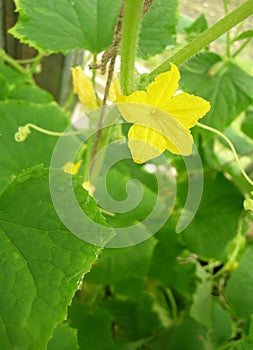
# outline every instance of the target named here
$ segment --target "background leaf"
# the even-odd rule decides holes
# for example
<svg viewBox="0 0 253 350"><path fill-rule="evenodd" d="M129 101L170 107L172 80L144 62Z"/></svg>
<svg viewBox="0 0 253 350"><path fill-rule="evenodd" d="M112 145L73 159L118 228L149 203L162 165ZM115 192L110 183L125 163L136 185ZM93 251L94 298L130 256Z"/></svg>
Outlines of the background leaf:
<svg viewBox="0 0 253 350"><path fill-rule="evenodd" d="M25 101L7 100L0 103L0 128L1 132L0 143L0 169L1 173L0 182L0 193L12 177L18 174L21 170L35 165L42 162L45 166L49 166L50 161L53 150L58 138L40 133L33 130L27 139L23 142L19 143L15 141L14 136L17 131L19 126L23 126L27 123L33 123L43 128L55 131L63 131L68 124L67 118L55 103L47 104L37 104Z"/></svg>
<svg viewBox="0 0 253 350"><path fill-rule="evenodd" d="M177 12L178 0L155 0L150 9L143 19L139 36L139 49L138 54L140 58L147 59L156 54L160 53L164 50L167 45L175 45L175 39L177 20Z"/></svg>
<svg viewBox="0 0 253 350"><path fill-rule="evenodd" d="M74 49L85 49L90 51L94 54L99 53L112 43L112 39L114 26L117 20L117 16L121 2L121 0L54 0L50 1L38 0L34 0L31 7L31 0L15 0L16 5L19 12L19 19L15 27L9 31L22 42L27 43L35 48L51 52L62 52L66 53Z"/></svg>
<svg viewBox="0 0 253 350"><path fill-rule="evenodd" d="M218 129L223 130L243 111L253 102L253 77L249 75L238 66L232 62L225 63L221 61L221 57L213 53L205 53L195 57L185 64L183 65L182 70L181 87L186 91L195 94L204 98L211 102L211 109L205 117L201 120L206 124Z"/></svg>
<svg viewBox="0 0 253 350"><path fill-rule="evenodd" d="M205 183L204 190L200 206L192 222L182 234L185 242L189 250L203 257L212 258L219 260L223 260L226 256L228 243L236 236L241 211L243 198L235 186L220 174L216 176L205 176Z"/></svg>
<svg viewBox="0 0 253 350"><path fill-rule="evenodd" d="M253 302L252 298L253 288L253 273L252 269L253 259L253 246L251 245L246 248L246 249L242 256L237 269L233 272L226 288L227 296L232 309L236 315L245 320L249 320L251 314L253 314Z"/></svg>

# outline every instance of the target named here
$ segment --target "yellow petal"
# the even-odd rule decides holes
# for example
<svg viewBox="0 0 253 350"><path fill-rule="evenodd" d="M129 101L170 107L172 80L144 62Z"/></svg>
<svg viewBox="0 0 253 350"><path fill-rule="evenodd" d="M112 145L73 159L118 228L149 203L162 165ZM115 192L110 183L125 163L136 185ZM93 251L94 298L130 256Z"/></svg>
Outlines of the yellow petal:
<svg viewBox="0 0 253 350"><path fill-rule="evenodd" d="M148 102L148 97L146 92L144 91L136 91L131 94L132 95L127 96L123 95L118 95L116 102L127 102L132 103L130 102L136 103L140 103L147 104Z"/></svg>
<svg viewBox="0 0 253 350"><path fill-rule="evenodd" d="M182 93L172 98L166 106L163 106L163 109L172 116L176 118L187 130L195 125L196 125L197 121L207 113L210 109L210 103L204 99L200 97L188 94L189 93Z"/></svg>
<svg viewBox="0 0 253 350"><path fill-rule="evenodd" d="M97 102L96 95L92 84L90 80L84 73L81 67L77 66L78 67L71 68L73 81L74 88L74 92L78 95L80 102L91 110L98 108L99 106Z"/></svg>
<svg viewBox="0 0 253 350"><path fill-rule="evenodd" d="M123 96L121 92L119 79L117 77L112 83L109 92L109 100L113 102L120 101L121 97Z"/></svg>
<svg viewBox="0 0 253 350"><path fill-rule="evenodd" d="M143 104L133 103L119 103L118 107L122 115L128 122L133 123L137 123L140 125L150 128L159 133L170 141L178 151L180 154L185 155L191 154L192 150L192 139L187 129L176 119L164 111L158 108Z"/></svg>
<svg viewBox="0 0 253 350"><path fill-rule="evenodd" d="M189 132L189 139L187 140L188 144L191 139L191 147L190 144L186 147L185 146L182 151L182 148L178 149L178 148L174 143L167 139L166 149L172 153L174 154L186 156L190 155L192 152L193 139L191 134ZM182 142L183 143L185 142L185 138Z"/></svg>
<svg viewBox="0 0 253 350"><path fill-rule="evenodd" d="M128 143L134 162L141 164L160 155L166 148L166 139L159 133L147 127L136 124L129 129L128 138L129 138Z"/></svg>
<svg viewBox="0 0 253 350"><path fill-rule="evenodd" d="M178 82L180 78L180 74L178 68L173 64L171 64L171 70L167 72L159 74L155 79L155 81L148 86L147 90L148 98L148 102L153 105L159 107L162 105L167 104L178 88Z"/></svg>
<svg viewBox="0 0 253 350"><path fill-rule="evenodd" d="M67 162L63 167L64 172L68 173L72 175L76 175L78 172L82 163L82 159L80 159L77 163L73 164L72 162Z"/></svg>

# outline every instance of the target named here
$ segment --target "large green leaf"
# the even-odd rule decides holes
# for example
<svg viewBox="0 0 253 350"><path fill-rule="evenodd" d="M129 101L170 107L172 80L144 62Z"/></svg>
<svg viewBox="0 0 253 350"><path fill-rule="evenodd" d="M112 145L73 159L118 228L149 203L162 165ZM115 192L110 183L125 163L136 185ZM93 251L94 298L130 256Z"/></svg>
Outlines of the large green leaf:
<svg viewBox="0 0 253 350"><path fill-rule="evenodd" d="M216 176L205 176L204 190L200 206L192 222L183 233L183 238L189 250L202 256L203 257L219 259L224 259L226 255L229 242L234 238L237 233L239 219L242 208L242 202L243 198L235 186L220 174Z"/></svg>
<svg viewBox="0 0 253 350"><path fill-rule="evenodd" d="M0 181L0 193L13 175L14 177L23 169L42 163L46 166L49 166L52 153L58 137L45 135L33 130L25 142L19 143L15 141L14 136L17 131L19 126L23 126L27 123L33 123L43 128L55 131L63 131L69 122L66 117L60 109L55 103L45 104L37 104L20 100L21 101L12 100L0 101L0 128L1 132L0 143L0 170L1 174Z"/></svg>
<svg viewBox="0 0 253 350"><path fill-rule="evenodd" d="M68 52L74 49L85 49L90 51L95 54L100 52L110 45L112 40L114 26L117 20L117 15L122 0L54 0L50 1L38 0L15 0L16 6L19 13L19 19L16 25L10 31L13 35L21 41L42 50L53 52Z"/></svg>
<svg viewBox="0 0 253 350"><path fill-rule="evenodd" d="M48 180L48 171L40 167L35 167L21 173L8 187L2 194L0 198L0 255L1 263L0 286L0 338L1 348L5 350L17 349L22 350L44 350L56 324L66 317L67 308L84 274L88 272L100 249L83 242L66 229L59 219L53 206L50 194ZM87 192L82 189L81 185L77 180L73 182L74 189L78 189L83 209L88 215L104 225L104 220L96 208L95 202L88 198ZM58 176L60 188L66 175L59 170Z"/></svg>
<svg viewBox="0 0 253 350"><path fill-rule="evenodd" d="M148 12L145 16L143 20L141 25L141 29L139 37L139 51L138 53L141 58L147 59L150 57L163 51L167 45L175 44L175 39L177 20L177 12L178 0L155 0Z"/></svg>
<svg viewBox="0 0 253 350"><path fill-rule="evenodd" d="M228 300L232 309L236 315L240 317L245 320L249 320L251 314L253 314L253 301L252 297L253 289L253 272L252 268L253 260L253 247L251 244L244 252L239 264L238 268L233 272L229 281L226 289Z"/></svg>
<svg viewBox="0 0 253 350"><path fill-rule="evenodd" d="M182 69L182 74L181 85L183 89L189 92L200 96L211 102L211 110L203 119L204 123L221 130L225 129L234 119L252 103L253 99L253 77L244 72L240 67L233 63L225 63L221 61L221 57L212 53L207 53L199 55L185 64Z"/></svg>

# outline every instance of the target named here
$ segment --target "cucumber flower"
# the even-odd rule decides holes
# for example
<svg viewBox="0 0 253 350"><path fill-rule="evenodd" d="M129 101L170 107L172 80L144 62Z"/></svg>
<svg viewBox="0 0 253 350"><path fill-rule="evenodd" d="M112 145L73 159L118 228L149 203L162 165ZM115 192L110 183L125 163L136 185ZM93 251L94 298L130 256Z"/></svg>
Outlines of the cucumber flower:
<svg viewBox="0 0 253 350"><path fill-rule="evenodd" d="M202 117L210 110L210 103L202 98L184 92L175 94L178 89L178 82L180 78L180 74L178 68L173 64L171 64L171 70L167 72L159 74L152 83L148 85L146 91L136 91L128 96L117 94L116 101L118 107L121 114L125 120L133 124L130 128L128 134L128 144L134 161L141 164L162 154L165 150L169 150L173 154L190 155L192 152L193 139L190 130L198 121Z"/></svg>

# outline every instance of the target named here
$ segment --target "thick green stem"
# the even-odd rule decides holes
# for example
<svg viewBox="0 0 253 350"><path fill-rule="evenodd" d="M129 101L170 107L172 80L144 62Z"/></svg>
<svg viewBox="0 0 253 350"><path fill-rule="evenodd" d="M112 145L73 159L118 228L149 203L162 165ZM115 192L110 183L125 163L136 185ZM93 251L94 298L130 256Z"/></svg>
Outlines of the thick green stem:
<svg viewBox="0 0 253 350"><path fill-rule="evenodd" d="M192 41L174 54L168 59L150 73L150 75L152 78L159 74L168 70L170 70L170 63L175 63L173 64L179 65L186 61L229 30L236 25L248 17L253 14L253 0L248 0L233 11L227 15Z"/></svg>
<svg viewBox="0 0 253 350"><path fill-rule="evenodd" d="M120 81L123 94L127 95L131 94L134 90L135 60L138 41L138 37L139 33L143 10L143 6L144 0L126 0L125 5L123 21L122 30L121 56Z"/></svg>

